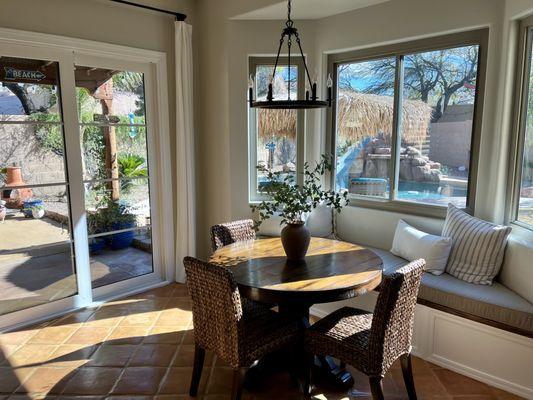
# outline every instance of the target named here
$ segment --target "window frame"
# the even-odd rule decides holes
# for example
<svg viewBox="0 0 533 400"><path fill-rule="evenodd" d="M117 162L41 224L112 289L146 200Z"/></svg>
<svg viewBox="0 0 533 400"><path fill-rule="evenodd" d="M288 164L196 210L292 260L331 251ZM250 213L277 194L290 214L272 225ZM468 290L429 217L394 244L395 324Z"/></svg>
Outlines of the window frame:
<svg viewBox="0 0 533 400"><path fill-rule="evenodd" d="M61 110L65 152L65 184L69 189L70 224L75 258L77 293L71 296L0 315L0 330L19 327L104 301L160 286L173 281L175 273L173 240L166 240L174 237L174 226L162 222L173 217L172 199L164 195L164 188L171 186L170 170L166 166L170 165L169 136L165 134L169 129L166 53L79 39L0 28L0 52L4 56L54 61L59 63L60 106ZM85 61L91 65L103 68L133 70L145 74L145 87L146 127L152 132L147 139L150 174L150 192L152 224L153 261L154 272L93 289L91 281L87 233L84 191L78 116L76 102L74 66Z"/></svg>
<svg viewBox="0 0 533 400"><path fill-rule="evenodd" d="M335 156L336 165L336 121L337 110L336 103L338 77L337 66L341 64L374 60L393 56L397 62L394 89L394 111L391 144L391 169L389 177L391 190L388 198L361 196L350 194L350 205L423 216L445 218L447 207L436 205L405 201L396 198L399 176L396 172L399 168L400 159L398 154L401 138L401 120L399 112L403 99L403 61L405 55L422 52L441 50L471 45L479 46L476 86L476 94L472 124L471 150L468 182L466 212L474 214L482 121L487 60L489 27L479 29L405 42L369 48L364 48L346 52L329 54L327 60L327 71L333 78L333 91L335 98L332 106L327 112L326 150ZM336 170L332 170L330 179L331 187L335 189L335 178Z"/></svg>
<svg viewBox="0 0 533 400"><path fill-rule="evenodd" d="M248 103L248 166L249 186L248 195L250 204L268 200L270 196L257 192L257 186L257 109L250 107ZM296 141L296 184L303 184L303 176L301 175L305 158L305 110L297 110ZM258 66L275 66L276 56L248 56L248 76L253 75L255 79L255 72ZM301 98L305 92L305 67L302 59L297 57L291 58L291 66L296 66L298 69L297 82L298 98ZM284 56L279 56L278 66L288 66L288 57ZM257 89L254 86L254 95Z"/></svg>
<svg viewBox="0 0 533 400"><path fill-rule="evenodd" d="M518 218L521 184L525 136L526 135L525 124L527 113L527 105L529 98L529 81L527 74L533 66L531 60L528 56L533 50L533 15L523 19L518 22L518 41L515 74L514 99L513 121L512 126L511 141L509 151L508 185L506 205L505 223L516 225L529 231L533 231L533 225L519 221Z"/></svg>

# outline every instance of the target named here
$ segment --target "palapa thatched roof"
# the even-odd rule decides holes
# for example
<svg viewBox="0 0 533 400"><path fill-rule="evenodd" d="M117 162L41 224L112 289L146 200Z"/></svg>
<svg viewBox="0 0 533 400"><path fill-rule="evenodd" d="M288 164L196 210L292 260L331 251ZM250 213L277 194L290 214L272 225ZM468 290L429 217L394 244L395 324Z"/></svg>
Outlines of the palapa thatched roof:
<svg viewBox="0 0 533 400"><path fill-rule="evenodd" d="M294 139L296 132L296 128L297 114L296 110L282 109L259 109L258 129L259 137L267 142L272 136L285 137L292 139Z"/></svg>
<svg viewBox="0 0 533 400"><path fill-rule="evenodd" d="M338 141L358 141L368 137L374 137L380 133L384 135L385 139L390 138L393 120L393 97L359 93L352 91L343 90L339 92L337 109ZM404 100L402 116L402 139L413 145L423 142L426 138L433 109L424 102L416 100ZM273 136L279 136L294 137L296 124L296 110L267 110L261 109L259 120L259 137L265 140Z"/></svg>
<svg viewBox="0 0 533 400"><path fill-rule="evenodd" d="M366 137L373 137L382 132L385 138L390 137L393 124L393 97L359 93L351 91L340 91L339 96L337 114L338 137L342 140L358 141ZM426 103L416 100L404 100L402 114L402 139L411 144L419 144L426 138L433 109Z"/></svg>

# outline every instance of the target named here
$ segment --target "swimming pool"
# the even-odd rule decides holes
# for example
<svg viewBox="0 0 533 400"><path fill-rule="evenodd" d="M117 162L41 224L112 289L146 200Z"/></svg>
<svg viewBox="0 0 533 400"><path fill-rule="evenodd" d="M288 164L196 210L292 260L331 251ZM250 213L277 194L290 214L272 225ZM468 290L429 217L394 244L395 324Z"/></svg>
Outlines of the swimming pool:
<svg viewBox="0 0 533 400"><path fill-rule="evenodd" d="M448 184L442 185L438 183L406 181L399 181L398 198L400 199L414 201L439 201L452 198L462 198L466 199L467 195L467 188L462 185L461 186Z"/></svg>

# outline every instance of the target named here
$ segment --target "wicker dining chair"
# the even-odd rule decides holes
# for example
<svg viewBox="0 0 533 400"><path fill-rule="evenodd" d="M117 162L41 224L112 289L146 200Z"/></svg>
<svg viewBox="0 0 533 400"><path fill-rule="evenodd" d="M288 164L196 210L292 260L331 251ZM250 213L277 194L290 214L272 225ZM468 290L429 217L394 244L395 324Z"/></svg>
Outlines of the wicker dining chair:
<svg viewBox="0 0 533 400"><path fill-rule="evenodd" d="M255 239L256 236L254 228L254 221L250 219L246 219L213 225L211 228L211 238L213 251L215 251L221 247L240 241Z"/></svg>
<svg viewBox="0 0 533 400"><path fill-rule="evenodd" d="M254 221L250 219L245 219L213 225L211 228L211 238L213 252L224 246L241 241L252 240L256 238L254 227ZM242 299L243 306L247 308L250 312L254 312L256 308L258 313L265 311L264 308L272 308L275 304L265 304L244 298Z"/></svg>
<svg viewBox="0 0 533 400"><path fill-rule="evenodd" d="M425 264L425 260L416 260L389 275L384 276L375 308L373 313L349 307L344 307L328 315L311 326L305 334L305 348L309 358L307 362L308 371L304 388L306 394L310 393L311 368L313 355L330 355L354 367L368 376L373 398L377 400L383 400L382 380L393 363L400 357L403 376L409 399L416 400L416 392L412 373L411 354L411 341L415 307L421 279Z"/></svg>
<svg viewBox="0 0 533 400"><path fill-rule="evenodd" d="M301 340L301 330L297 320L265 308L251 312L241 301L237 285L230 270L224 267L206 262L190 257L184 257L184 264L187 277L187 285L192 301L195 348L194 365L190 388L190 396L195 397L198 390L206 350L211 351L234 369L232 399L240 399L245 370L266 354L285 347L294 347L297 342Z"/></svg>

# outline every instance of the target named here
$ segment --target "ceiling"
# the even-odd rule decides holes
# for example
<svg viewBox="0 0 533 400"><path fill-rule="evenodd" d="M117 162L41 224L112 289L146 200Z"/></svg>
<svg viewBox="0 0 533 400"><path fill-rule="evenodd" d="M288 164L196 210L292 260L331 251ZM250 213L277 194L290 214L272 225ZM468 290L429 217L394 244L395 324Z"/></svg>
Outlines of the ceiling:
<svg viewBox="0 0 533 400"><path fill-rule="evenodd" d="M292 0L292 19L319 19L333 15L339 14L382 3L391 0L299 0ZM286 19L287 13L287 2L283 1L272 5L239 15L233 17L234 20L269 20ZM327 6L324 5L327 1Z"/></svg>

